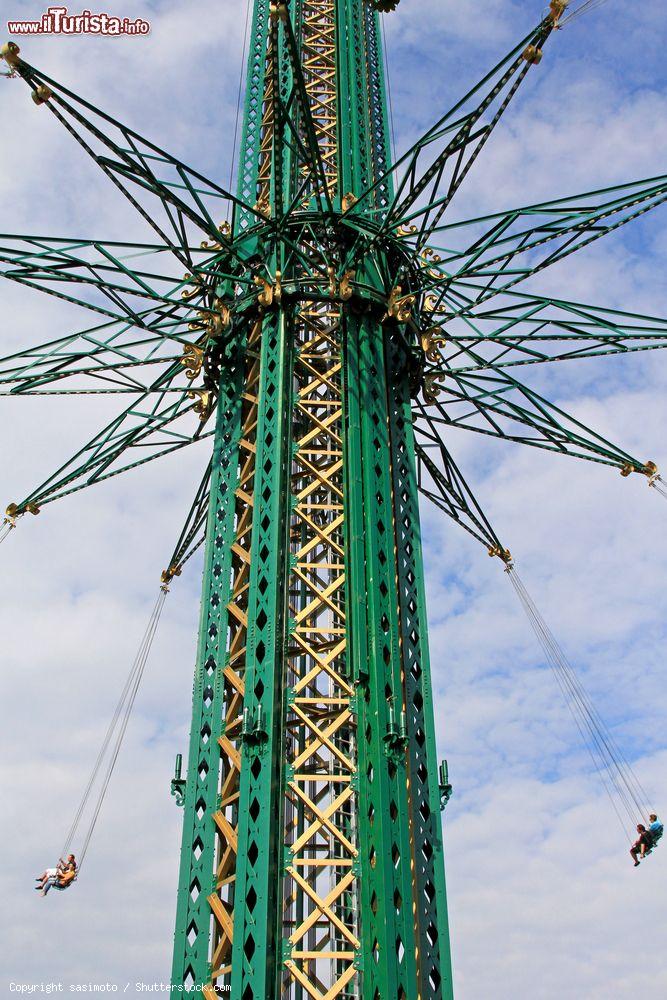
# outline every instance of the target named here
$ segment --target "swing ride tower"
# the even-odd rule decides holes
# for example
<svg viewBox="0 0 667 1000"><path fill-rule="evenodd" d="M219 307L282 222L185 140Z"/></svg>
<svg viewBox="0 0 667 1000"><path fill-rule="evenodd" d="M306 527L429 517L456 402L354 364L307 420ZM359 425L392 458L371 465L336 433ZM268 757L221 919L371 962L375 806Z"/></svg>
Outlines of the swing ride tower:
<svg viewBox="0 0 667 1000"><path fill-rule="evenodd" d="M379 243L358 269L344 271L344 259L359 233L343 225L343 214L379 181L360 217L370 240L389 205L387 109L376 11L360 0L302 0L287 6L260 0L254 4L238 194L268 220L255 251L269 273L258 278L259 308L250 310L234 330L233 362L221 369L187 784L172 982L230 985L233 997L450 997L451 974L413 437L410 416L412 371L398 313L410 307L398 300L390 317L384 293L387 249ZM253 222L240 214L239 231ZM272 235L283 224L284 241Z"/></svg>
<svg viewBox="0 0 667 1000"><path fill-rule="evenodd" d="M0 48L8 77L26 82L35 106L54 116L155 234L151 243L0 234L0 277L78 305L94 315L94 326L0 357L0 395L117 394L131 401L52 475L7 509L0 542L26 514L37 515L51 502L193 445L208 442L211 456L163 578L163 591L105 742L113 748L83 847L85 855L118 754L167 589L203 545L204 575L187 775L178 768L171 789L184 809L172 986L245 1000L449 1000L452 988L440 813L451 792L446 769L437 765L417 494L422 494L500 559L541 640L547 635L503 545L450 455L450 429L461 429L646 476L656 492L666 494L656 466L612 443L530 387L530 366L667 348L667 320L524 291L520 283L667 202L667 175L450 222L446 212L524 82L539 65L553 33L598 3L553 0L537 25L400 157L391 156L379 21L399 0L254 0L237 192L231 192L25 61L14 41ZM640 803L591 711L581 709L602 768L625 801L630 822ZM577 705L586 705L575 678L549 638L547 656ZM99 757L70 834L74 835L101 767Z"/></svg>

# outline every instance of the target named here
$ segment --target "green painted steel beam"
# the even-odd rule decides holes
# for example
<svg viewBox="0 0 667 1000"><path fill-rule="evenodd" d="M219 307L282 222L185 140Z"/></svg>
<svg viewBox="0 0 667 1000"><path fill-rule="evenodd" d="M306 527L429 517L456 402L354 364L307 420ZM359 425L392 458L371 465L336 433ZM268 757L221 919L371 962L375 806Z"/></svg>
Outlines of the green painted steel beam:
<svg viewBox="0 0 667 1000"><path fill-rule="evenodd" d="M199 636L193 691L193 706L188 757L172 974L173 983L191 986L206 984L210 977L210 939L211 913L208 899L215 889L215 836L211 813L216 809L219 797L220 747L218 742L224 731L223 716L224 672L227 665L228 606L231 596L232 547L235 537L236 491L242 418L243 365L239 362L221 385L212 460Z"/></svg>

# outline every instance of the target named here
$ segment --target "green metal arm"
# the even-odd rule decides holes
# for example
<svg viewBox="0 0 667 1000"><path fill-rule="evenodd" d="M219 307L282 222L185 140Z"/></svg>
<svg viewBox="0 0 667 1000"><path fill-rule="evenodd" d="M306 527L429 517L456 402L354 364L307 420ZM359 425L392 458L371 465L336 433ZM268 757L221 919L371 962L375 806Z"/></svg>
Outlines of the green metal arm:
<svg viewBox="0 0 667 1000"><path fill-rule="evenodd" d="M438 227L438 232L446 235L450 247L457 237L473 229L474 239L461 249L448 249L434 262L432 257L425 267L422 291L432 296L431 308L435 311L443 307L446 295L455 280L459 287L477 289L473 300L478 304L508 289L656 208L667 200L667 174L650 179L625 184Z"/></svg>
<svg viewBox="0 0 667 1000"><path fill-rule="evenodd" d="M416 426L421 426L430 408L438 414L431 417L431 424L460 428L616 467L623 471L638 471L650 476L655 472L650 463L639 460L596 433L572 416L514 378L506 371L462 375L452 371L443 381L440 376L425 386L425 400L416 402Z"/></svg>
<svg viewBox="0 0 667 1000"><path fill-rule="evenodd" d="M390 179L394 180L403 172L400 180L396 180L396 192L381 230L383 234L414 219L422 218L418 241L419 246L426 242L521 85L533 63L525 55L529 48L540 52L554 28L551 18L546 18L514 46L509 53L400 157L359 199L359 207L369 208L365 203L376 189ZM427 156L431 159L426 168L421 163ZM438 196L446 177L445 193Z"/></svg>
<svg viewBox="0 0 667 1000"><path fill-rule="evenodd" d="M421 440L416 443L415 450L417 462L418 487L421 494L428 499L477 540L492 554L499 554L506 551L439 435L437 428L427 414L422 425L415 427L415 433ZM431 455L437 455L441 461L439 465Z"/></svg>
<svg viewBox="0 0 667 1000"><path fill-rule="evenodd" d="M212 459L210 459L196 493L195 497L188 513L180 535L166 568L162 575L162 580L166 585L176 576L180 576L184 566L206 541L207 520L210 503L210 488L212 469Z"/></svg>
<svg viewBox="0 0 667 1000"><path fill-rule="evenodd" d="M216 241L221 233L215 217L224 212L231 213L232 228L236 213L239 209L259 220L262 216L245 202L79 96L19 58L14 69L31 88L35 103L45 105L100 167L181 262L190 268L192 264L188 226L193 226ZM153 196L150 211L137 198L142 192ZM162 222L157 221L156 214L162 214Z"/></svg>
<svg viewBox="0 0 667 1000"><path fill-rule="evenodd" d="M191 414L197 404L188 399L189 390L185 389L177 396L167 393L170 381L168 375L161 377L161 390L154 399L149 393L144 393L77 452L73 457L17 505L17 513L21 514L31 506L41 507L45 504L180 449L207 435L202 433L200 421L194 432L190 427L179 430L174 424L179 420ZM129 458L133 453L142 457Z"/></svg>
<svg viewBox="0 0 667 1000"><path fill-rule="evenodd" d="M498 301L479 309L466 290L461 291L453 284L447 299L447 307L453 310L431 330L429 339L435 360L427 361L426 374L447 374L451 369L466 372L539 364L549 362L608 356L667 348L667 319L600 307L552 297L546 297L513 291L505 293Z"/></svg>

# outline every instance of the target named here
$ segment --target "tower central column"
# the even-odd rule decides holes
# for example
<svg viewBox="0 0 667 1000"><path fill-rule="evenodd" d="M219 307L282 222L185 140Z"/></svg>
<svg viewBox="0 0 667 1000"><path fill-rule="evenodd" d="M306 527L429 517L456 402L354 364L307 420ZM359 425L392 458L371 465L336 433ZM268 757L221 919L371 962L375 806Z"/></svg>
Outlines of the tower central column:
<svg viewBox="0 0 667 1000"><path fill-rule="evenodd" d="M202 986L209 1000L224 986L235 1000L335 1000L436 1000L450 995L451 981L410 403L410 359L403 312L387 308L385 248L375 246L362 266L346 271L347 251L359 233L346 214L368 187L377 185L357 219L372 232L390 195L385 101L377 13L360 0L293 0L289 5L256 0L238 193L255 210L240 214L234 235L254 268L257 296L236 313L222 368L186 798L173 983Z"/></svg>

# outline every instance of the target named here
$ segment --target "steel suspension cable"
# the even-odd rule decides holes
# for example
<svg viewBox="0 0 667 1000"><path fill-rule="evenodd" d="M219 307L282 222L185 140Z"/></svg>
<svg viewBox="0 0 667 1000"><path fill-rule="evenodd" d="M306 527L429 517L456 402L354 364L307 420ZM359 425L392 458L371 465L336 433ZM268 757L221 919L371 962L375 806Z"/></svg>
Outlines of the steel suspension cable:
<svg viewBox="0 0 667 1000"><path fill-rule="evenodd" d="M114 711L78 808L66 837L61 858L68 852L91 793L93 787L122 712L140 664L142 652L148 639L155 617L157 609L157 603L153 610L140 644L139 650L135 658Z"/></svg>
<svg viewBox="0 0 667 1000"><path fill-rule="evenodd" d="M233 183L240 118L241 104L243 89L244 74L247 49L251 0L247 0L246 7L244 38L241 60L235 125L230 170L229 185L229 191L233 190ZM228 205L228 216L230 210Z"/></svg>
<svg viewBox="0 0 667 1000"><path fill-rule="evenodd" d="M622 816L614 796L615 785L609 781L604 765L599 756L595 752L594 746L586 734L585 727L579 713L575 710L567 695L567 690L560 676L556 671L556 678L567 706L578 730L583 744L587 751L598 774L615 813L624 832L632 834L633 826Z"/></svg>
<svg viewBox="0 0 667 1000"><path fill-rule="evenodd" d="M657 494L661 496L663 499L667 499L667 484L660 476L656 476L649 481L649 486L655 489Z"/></svg>
<svg viewBox="0 0 667 1000"><path fill-rule="evenodd" d="M624 809L633 828L638 815L646 817L651 811L647 794L633 770L575 673L553 635L544 621L518 575L514 566L510 565L507 570L512 585L529 619L531 626L544 650L548 662L554 673L586 746L591 755L622 826L627 830L608 786L611 785Z"/></svg>
<svg viewBox="0 0 667 1000"><path fill-rule="evenodd" d="M553 635L544 621L514 568L514 583L518 586L524 605L530 608L530 613L541 634L541 641L549 647L553 659L563 671L568 687L572 692L592 732L619 773L619 777L623 782L636 807L647 815L650 810L648 796L619 747L606 724L593 704L590 698Z"/></svg>
<svg viewBox="0 0 667 1000"><path fill-rule="evenodd" d="M516 581L523 592L523 599L530 609L530 615L539 637L544 645L550 652L551 658L561 669L566 689L574 699L575 704L584 722L588 727L598 752L619 774L612 772L611 776L616 784L618 779L623 782L621 790L632 811L632 805L643 812L642 790L637 779L625 775L617 762L621 760L625 767L630 768L603 721L595 709L583 687L580 683L539 613L517 575Z"/></svg>
<svg viewBox="0 0 667 1000"><path fill-rule="evenodd" d="M618 781L596 732L592 730L585 713L577 699L573 695L571 687L567 682L548 651L548 646L537 621L524 603L531 625L538 639L547 653L547 659L562 692L567 706L572 715L582 737L583 743L592 759L595 768L600 775L606 790L611 795L609 785L622 804L632 828L636 815L633 806L633 802L622 785L619 787ZM626 825L615 805L615 799L611 796L615 811L625 831Z"/></svg>
<svg viewBox="0 0 667 1000"><path fill-rule="evenodd" d="M390 73L387 41L384 17L380 18L383 40L384 69L387 91L391 134L392 156L392 161L396 162L396 144L395 123L393 101L393 94Z"/></svg>
<svg viewBox="0 0 667 1000"><path fill-rule="evenodd" d="M16 527L15 523L11 520L5 519L0 526L0 544L8 537L12 530Z"/></svg>
<svg viewBox="0 0 667 1000"><path fill-rule="evenodd" d="M124 686L95 762L78 808L68 833L61 855L63 859L68 853L105 760L106 765L79 856L78 869L80 873L119 754L145 669L169 588L163 586L160 590L147 627L142 638L138 652Z"/></svg>
<svg viewBox="0 0 667 1000"><path fill-rule="evenodd" d="M559 27L563 27L585 14L590 12L606 4L609 0L585 0L582 4L567 14L560 20Z"/></svg>

